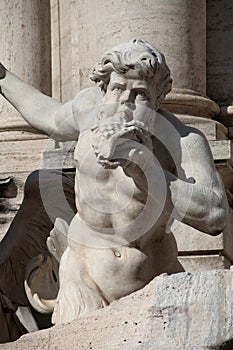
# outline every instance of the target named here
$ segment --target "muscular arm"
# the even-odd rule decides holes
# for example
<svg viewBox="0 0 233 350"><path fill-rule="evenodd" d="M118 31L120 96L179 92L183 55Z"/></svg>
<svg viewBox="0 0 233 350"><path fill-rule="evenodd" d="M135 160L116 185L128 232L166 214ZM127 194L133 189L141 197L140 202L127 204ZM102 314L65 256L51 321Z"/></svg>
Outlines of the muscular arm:
<svg viewBox="0 0 233 350"><path fill-rule="evenodd" d="M77 140L80 129L79 118L83 124L83 114L78 112L83 109L83 105L79 107L79 103L82 104L85 99L90 101L89 94L90 96L89 90L85 93L81 93L81 99L79 96L73 101L63 104L50 97L45 95L33 87L23 82L23 81L7 70L0 64L0 92L21 114L27 123L41 132L56 140L61 141Z"/></svg>
<svg viewBox="0 0 233 350"><path fill-rule="evenodd" d="M223 230L227 221L228 209L228 205L223 185L219 175L216 170L208 143L204 137L198 133L191 133L182 140L181 138L181 167L184 174L179 177L179 174L176 176L167 170L164 170L164 177L168 188L166 205L174 218L187 224L203 232L213 235L220 234ZM159 183L159 179L156 175L158 172L158 166L154 162L149 164L147 171L149 181L151 181L150 187L155 189L150 193L156 199L158 193Z"/></svg>

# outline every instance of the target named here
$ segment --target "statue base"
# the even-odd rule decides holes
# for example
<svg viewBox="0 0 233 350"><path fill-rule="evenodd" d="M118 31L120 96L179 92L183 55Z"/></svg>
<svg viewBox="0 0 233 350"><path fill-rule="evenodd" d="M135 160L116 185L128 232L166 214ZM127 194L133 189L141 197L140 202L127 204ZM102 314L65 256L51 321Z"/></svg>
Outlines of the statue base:
<svg viewBox="0 0 233 350"><path fill-rule="evenodd" d="M233 269L229 270L219 270L189 273L181 273L169 276L164 274L154 279L145 288L115 302L106 308L95 311L88 316L74 321L70 323L53 327L47 330L40 331L22 336L17 342L1 345L1 350L49 349L84 349L102 350L106 349L137 350L147 349L170 350L228 349L233 348L233 317L232 313L233 303L232 293L233 283Z"/></svg>

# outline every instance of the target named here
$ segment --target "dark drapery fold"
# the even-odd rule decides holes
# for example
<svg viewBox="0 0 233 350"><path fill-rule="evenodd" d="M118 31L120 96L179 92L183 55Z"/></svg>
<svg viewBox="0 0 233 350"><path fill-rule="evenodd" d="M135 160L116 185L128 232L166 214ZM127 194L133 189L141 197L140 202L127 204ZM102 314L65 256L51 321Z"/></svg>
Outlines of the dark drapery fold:
<svg viewBox="0 0 233 350"><path fill-rule="evenodd" d="M8 231L0 243L0 329L0 342L10 341L18 338L21 334L25 333L25 329L20 325L14 313L18 305L28 306L29 304L24 288L25 269L28 263L31 259L39 254L50 255L46 243L47 238L54 225L55 220L59 217L65 220L69 224L76 212L74 189L74 182L72 178L61 171L55 170L39 170L30 174L25 184L24 197L22 204L11 225Z"/></svg>

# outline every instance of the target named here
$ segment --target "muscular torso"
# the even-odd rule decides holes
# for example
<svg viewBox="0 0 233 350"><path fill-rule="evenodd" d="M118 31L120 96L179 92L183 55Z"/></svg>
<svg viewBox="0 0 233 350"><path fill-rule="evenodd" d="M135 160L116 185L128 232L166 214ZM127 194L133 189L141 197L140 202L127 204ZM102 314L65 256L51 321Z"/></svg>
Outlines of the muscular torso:
<svg viewBox="0 0 233 350"><path fill-rule="evenodd" d="M89 122L85 124L85 129L81 131L74 155L77 169L75 189L78 214L86 225L90 225L104 237L108 229L113 235L118 228L118 234L128 239L128 243L123 245L113 245L108 248L102 248L101 244L94 246L90 243L79 247L82 251L81 255L86 257L86 273L96 284L107 300L111 301L130 293L142 287L157 275L164 272L177 272L182 270L177 259L177 246L172 233L166 233L166 226L168 218L163 215L151 225L154 218L153 205L146 206L148 202L147 194L138 188L132 178L126 175L120 166L113 170L105 169L98 163L92 147L90 128L96 123L93 113L92 118L84 117ZM174 144L174 137L170 137L166 124L158 133L161 139L153 138L153 153L163 168L176 175L176 166L179 162L179 136ZM79 235L76 229L75 219L69 228L75 235ZM144 217L140 224L137 219L143 211ZM178 154L177 162L171 154L171 150ZM148 223L150 227L143 231L143 225ZM77 259L77 264L80 264L78 254L74 252ZM76 249L70 240L70 249ZM158 126L163 125L158 119ZM168 147L169 141L173 143Z"/></svg>
<svg viewBox="0 0 233 350"><path fill-rule="evenodd" d="M132 222L142 211L147 200L147 194L139 190L135 185L133 179L125 175L124 170L120 167L113 170L109 169L105 169L98 163L91 144L91 131L87 130L81 135L75 151L75 158L77 163L76 184L76 203L79 214L88 224L96 227L96 229L107 228L116 228Z"/></svg>
<svg viewBox="0 0 233 350"><path fill-rule="evenodd" d="M78 214L84 222L102 235L105 240L106 235L114 234L124 238L129 243L122 245L111 244L109 248L102 248L101 243L96 247L83 247L88 263L88 272L109 300L113 300L130 293L142 287L155 276L163 272L167 272L177 268L177 250L175 241L172 234L165 233L167 221L162 212L159 220L153 218L154 204L145 191L140 190L135 184L134 180L125 174L123 168L119 167L113 170L104 168L98 163L92 147L90 130L85 130L80 136L74 155L77 168L75 189ZM160 154L162 166L175 173L175 168L166 152L158 142L154 141L155 153ZM89 239L90 246L93 243Z"/></svg>

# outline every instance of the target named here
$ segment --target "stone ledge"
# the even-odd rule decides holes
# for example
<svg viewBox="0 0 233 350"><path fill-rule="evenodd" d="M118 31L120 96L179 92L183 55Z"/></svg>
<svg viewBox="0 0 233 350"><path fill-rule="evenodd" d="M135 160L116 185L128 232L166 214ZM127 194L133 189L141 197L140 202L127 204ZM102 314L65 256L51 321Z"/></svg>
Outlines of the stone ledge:
<svg viewBox="0 0 233 350"><path fill-rule="evenodd" d="M156 278L144 288L112 304L108 307L94 312L87 317L77 320L65 325L56 326L50 329L23 336L16 342L2 345L1 350L56 349L76 349L111 350L115 349L128 350L182 350L225 349L221 345L233 338L233 299L232 295L233 281L233 270L216 270L193 273L181 273L174 275L162 275Z"/></svg>

